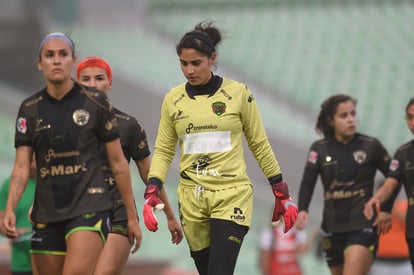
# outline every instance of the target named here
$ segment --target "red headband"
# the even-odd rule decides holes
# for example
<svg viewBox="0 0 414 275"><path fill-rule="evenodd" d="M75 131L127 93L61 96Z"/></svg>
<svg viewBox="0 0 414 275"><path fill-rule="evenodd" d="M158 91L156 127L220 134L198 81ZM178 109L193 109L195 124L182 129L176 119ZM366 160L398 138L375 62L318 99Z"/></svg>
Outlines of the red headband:
<svg viewBox="0 0 414 275"><path fill-rule="evenodd" d="M76 71L76 78L79 79L80 73L82 70L88 67L98 67L103 69L106 71L109 81L113 82L112 81L112 72L111 68L109 64L105 59L95 56L91 56L85 58L81 61L78 63Z"/></svg>

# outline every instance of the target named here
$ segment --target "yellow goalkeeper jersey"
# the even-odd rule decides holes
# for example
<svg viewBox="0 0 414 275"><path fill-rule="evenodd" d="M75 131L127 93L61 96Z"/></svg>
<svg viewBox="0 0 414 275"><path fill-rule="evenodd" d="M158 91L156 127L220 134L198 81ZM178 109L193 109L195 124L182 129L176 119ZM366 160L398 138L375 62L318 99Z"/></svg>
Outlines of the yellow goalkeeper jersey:
<svg viewBox="0 0 414 275"><path fill-rule="evenodd" d="M243 154L243 133L251 151L258 162L264 174L268 178L281 174L278 162L268 140L256 102L251 92L245 84L223 77L221 84L215 93L208 95L191 95L186 90L186 82L172 89L165 95L162 106L159 127L153 155L149 178L156 177L164 183L176 150L177 140L180 148L180 173L181 179L180 184L191 185L199 185L208 190L217 190L243 184L252 184L246 172L246 165Z"/></svg>

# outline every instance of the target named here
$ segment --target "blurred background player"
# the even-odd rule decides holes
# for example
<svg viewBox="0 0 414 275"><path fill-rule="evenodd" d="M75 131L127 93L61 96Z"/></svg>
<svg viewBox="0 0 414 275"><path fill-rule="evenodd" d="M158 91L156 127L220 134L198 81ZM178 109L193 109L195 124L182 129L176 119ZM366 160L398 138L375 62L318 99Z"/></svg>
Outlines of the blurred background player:
<svg viewBox="0 0 414 275"><path fill-rule="evenodd" d="M322 139L315 141L310 148L299 191L299 210L297 222L298 229L304 229L308 222L309 217L308 210L317 179L320 174L324 192L324 207L321 228L323 236L322 245L327 263L333 275L350 274L362 275L368 273L375 255L378 244L378 232L386 232L391 224L390 214L381 212L382 220L378 229L365 219L363 213L364 205L373 193L375 175L378 169L385 177L390 161L390 156L385 148L378 139L356 132L357 124L356 99L344 94L337 94L327 98L321 105L316 124L316 130L323 135ZM388 205L386 209L390 212L392 205Z"/></svg>
<svg viewBox="0 0 414 275"><path fill-rule="evenodd" d="M28 212L33 202L36 182L36 165L35 158L33 155L30 168L30 174L27 186L16 208L16 228L19 233L19 237L10 240L11 250L11 255L10 270L13 275L32 275L32 268L30 252L32 225L28 216ZM8 178L3 183L0 190L0 221L3 220L9 188L10 178ZM2 222L0 222L0 234L6 235Z"/></svg>
<svg viewBox="0 0 414 275"><path fill-rule="evenodd" d="M263 229L260 235L259 248L259 264L262 275L301 275L303 274L299 257L304 253L308 251L309 246L306 237L306 232L302 230L298 230L295 225L289 232L285 233L284 234L282 226L273 227L269 225Z"/></svg>
<svg viewBox="0 0 414 275"><path fill-rule="evenodd" d="M111 229L109 232L107 240L99 258L96 270L96 274L121 274L127 262L129 255L130 245L127 236L127 218L124 205L113 175L110 168L104 148L101 149L103 168L106 182L110 191L113 207L111 217ZM148 145L147 137L144 129L135 118L123 112L118 109L114 108L115 116L117 117L119 134L123 151L128 162L133 159L143 182L146 182L151 161L150 152ZM77 79L81 84L101 90L108 96L112 86L112 70L109 64L105 59L95 56L91 56L85 58L78 63L76 71L76 75ZM166 215L168 226L171 236L172 243L179 244L183 237L181 226L176 218L165 191L163 188L160 193L160 197L165 204L164 211ZM146 226L150 227L150 231L156 231L158 227L155 217L149 223L145 221Z"/></svg>

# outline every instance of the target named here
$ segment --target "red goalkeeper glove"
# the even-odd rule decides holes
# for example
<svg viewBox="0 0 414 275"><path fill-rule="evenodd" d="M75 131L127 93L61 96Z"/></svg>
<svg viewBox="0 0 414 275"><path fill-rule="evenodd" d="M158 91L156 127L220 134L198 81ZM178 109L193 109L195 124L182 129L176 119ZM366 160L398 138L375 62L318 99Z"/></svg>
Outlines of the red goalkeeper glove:
<svg viewBox="0 0 414 275"><path fill-rule="evenodd" d="M275 202L272 219L272 226L277 227L281 221L283 221L284 227L284 233L288 232L294 225L297 217L298 211L297 207L292 199L289 195L288 186L284 181L277 182L279 183L272 184L272 190L275 197Z"/></svg>
<svg viewBox="0 0 414 275"><path fill-rule="evenodd" d="M145 190L144 195L145 201L143 211L144 223L148 230L153 232L157 231L158 227L158 221L155 215L154 211L157 210L161 210L163 209L165 205L164 204L160 199L158 195L160 190L158 186L153 184L148 184Z"/></svg>

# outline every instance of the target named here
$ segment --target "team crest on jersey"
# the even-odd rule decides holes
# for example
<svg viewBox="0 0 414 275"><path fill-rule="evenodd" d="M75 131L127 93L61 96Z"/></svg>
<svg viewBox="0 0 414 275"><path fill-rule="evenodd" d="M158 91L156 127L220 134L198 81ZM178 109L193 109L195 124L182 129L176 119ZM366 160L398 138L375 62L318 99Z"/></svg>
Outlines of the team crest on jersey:
<svg viewBox="0 0 414 275"><path fill-rule="evenodd" d="M399 161L397 159L393 159L390 163L389 170L392 171L396 171L398 169L399 165Z"/></svg>
<svg viewBox="0 0 414 275"><path fill-rule="evenodd" d="M17 131L23 134L25 134L27 131L27 123L26 118L20 117L17 120L16 125Z"/></svg>
<svg viewBox="0 0 414 275"><path fill-rule="evenodd" d="M308 162L314 164L317 162L318 158L318 153L315 151L311 150L309 153L308 158Z"/></svg>
<svg viewBox="0 0 414 275"><path fill-rule="evenodd" d="M74 123L78 125L79 126L83 126L87 124L89 120L90 115L88 114L90 113L85 110L81 109L77 109L79 110L75 110L73 114L73 119Z"/></svg>
<svg viewBox="0 0 414 275"><path fill-rule="evenodd" d="M225 114L226 108L226 104L223 102L214 102L212 105L212 109L214 113L218 116L221 116L224 112Z"/></svg>
<svg viewBox="0 0 414 275"><path fill-rule="evenodd" d="M357 163L362 164L364 161L365 163L366 157L366 152L359 150L360 151L356 151L353 153L354 159Z"/></svg>

